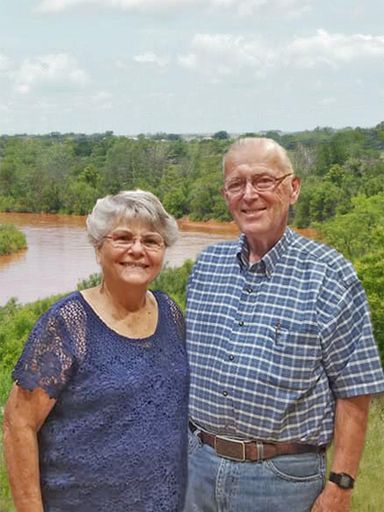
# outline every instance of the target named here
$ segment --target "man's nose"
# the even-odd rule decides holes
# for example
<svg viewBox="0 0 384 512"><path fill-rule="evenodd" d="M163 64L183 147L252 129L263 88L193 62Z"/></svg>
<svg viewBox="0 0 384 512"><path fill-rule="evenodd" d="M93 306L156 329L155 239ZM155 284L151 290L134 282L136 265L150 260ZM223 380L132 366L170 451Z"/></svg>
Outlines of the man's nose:
<svg viewBox="0 0 384 512"><path fill-rule="evenodd" d="M247 180L245 183L244 188L243 198L247 199L252 198L253 198L259 194L252 184L251 180Z"/></svg>

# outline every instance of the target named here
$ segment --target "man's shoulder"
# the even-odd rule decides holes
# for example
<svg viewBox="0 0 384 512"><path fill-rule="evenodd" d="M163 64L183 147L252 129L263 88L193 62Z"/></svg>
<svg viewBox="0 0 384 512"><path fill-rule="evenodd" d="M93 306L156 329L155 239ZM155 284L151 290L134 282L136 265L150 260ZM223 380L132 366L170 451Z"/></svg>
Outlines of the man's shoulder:
<svg viewBox="0 0 384 512"><path fill-rule="evenodd" d="M220 260L224 260L228 258L233 258L236 254L239 244L239 240L230 240L207 246L200 254L198 258L199 261L204 261L206 262Z"/></svg>
<svg viewBox="0 0 384 512"><path fill-rule="evenodd" d="M306 264L311 265L315 268L322 268L328 272L338 276L347 283L356 280L356 273L351 262L345 258L342 254L335 249L319 241L308 238L296 232L295 231L289 254L289 256L299 260Z"/></svg>

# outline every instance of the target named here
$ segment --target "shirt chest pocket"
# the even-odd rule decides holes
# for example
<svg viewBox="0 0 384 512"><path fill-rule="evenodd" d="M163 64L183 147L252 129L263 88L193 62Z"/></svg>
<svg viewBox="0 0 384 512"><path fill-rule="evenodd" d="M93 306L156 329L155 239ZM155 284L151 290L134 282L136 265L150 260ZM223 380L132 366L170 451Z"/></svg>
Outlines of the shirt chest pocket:
<svg viewBox="0 0 384 512"><path fill-rule="evenodd" d="M260 338L260 360L259 375L260 379L267 383L277 386L281 389L295 389L299 390L308 389L313 381L318 377L316 370L319 366L320 352L318 337L316 333L307 332L289 331L280 327L272 328L265 328L263 335Z"/></svg>

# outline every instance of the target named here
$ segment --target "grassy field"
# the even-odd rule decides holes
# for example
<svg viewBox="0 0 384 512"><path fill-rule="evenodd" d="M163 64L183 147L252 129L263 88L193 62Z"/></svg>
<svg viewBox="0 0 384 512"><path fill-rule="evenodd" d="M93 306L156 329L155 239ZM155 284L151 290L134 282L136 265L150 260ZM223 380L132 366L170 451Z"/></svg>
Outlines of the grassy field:
<svg viewBox="0 0 384 512"><path fill-rule="evenodd" d="M384 506L383 480L384 460L384 398L374 399L371 409L367 439L364 453L353 497L351 512L384 512ZM12 506L3 463L2 454L0 454L0 512L15 512Z"/></svg>

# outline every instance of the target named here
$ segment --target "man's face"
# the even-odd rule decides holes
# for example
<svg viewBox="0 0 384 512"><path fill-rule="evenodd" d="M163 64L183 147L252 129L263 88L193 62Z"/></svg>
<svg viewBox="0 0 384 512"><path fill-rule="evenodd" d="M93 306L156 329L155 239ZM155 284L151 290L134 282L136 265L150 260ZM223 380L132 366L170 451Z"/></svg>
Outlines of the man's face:
<svg viewBox="0 0 384 512"><path fill-rule="evenodd" d="M247 238L250 243L254 242L271 248L280 238L284 232L288 219L289 206L297 201L300 188L300 182L298 178L290 175L286 171L276 167L272 167L258 159L258 153L251 144L228 154L224 178L226 186L224 188L224 196L233 219ZM263 181L267 181L271 178L277 179L287 176L280 181L276 181L272 189L268 190L257 190L250 184L263 177ZM242 189L237 192L232 192L230 185L238 181L244 185Z"/></svg>

